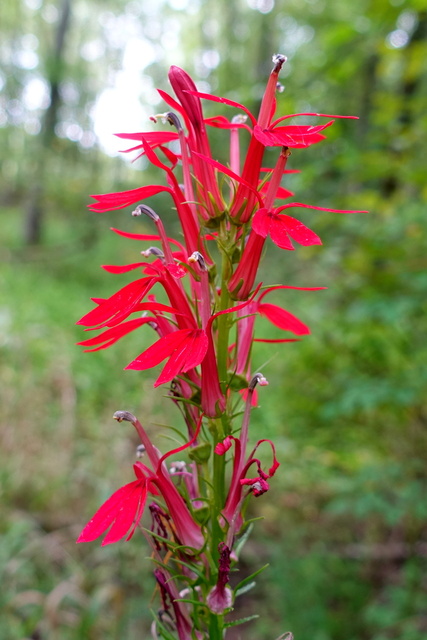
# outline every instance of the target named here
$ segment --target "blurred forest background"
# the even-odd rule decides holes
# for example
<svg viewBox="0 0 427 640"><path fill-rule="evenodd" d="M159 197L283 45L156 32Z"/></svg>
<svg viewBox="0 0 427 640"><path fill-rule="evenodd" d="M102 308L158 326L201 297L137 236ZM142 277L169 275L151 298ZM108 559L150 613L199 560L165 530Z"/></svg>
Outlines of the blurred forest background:
<svg viewBox="0 0 427 640"><path fill-rule="evenodd" d="M277 442L281 467L268 494L253 503L253 515L265 516L245 550L243 571L249 572L270 561L249 600L235 611L236 618L260 609L263 617L229 638L272 640L287 629L299 640L424 640L427 636L427 430L426 253L427 14L424 0L115 0L4 0L0 7L0 152L1 182L0 401L1 407L0 462L2 517L0 521L0 640L135 640L148 637L153 586L147 546L142 538L100 549L100 544L74 545L83 523L116 488L131 480L135 441L131 431L110 419L116 409L130 409L148 423L158 445L165 448L167 431L157 426L179 422L161 391L152 391L153 372L124 372L121 368L145 347L146 335L130 336L118 347L88 355L73 344L84 338L74 322L90 308L89 298L107 296L125 284L124 277L105 274L98 265L137 261L138 245L110 233L109 226L140 232L146 227L124 210L103 215L87 213L89 194L133 188L160 179L141 159L132 165L113 132L149 130L149 114L165 110L154 88L168 89L166 74L170 63L185 67L203 89L242 102L256 112L274 52L287 54L278 109L280 114L304 111L360 115L360 121L338 120L322 144L292 153L290 168L302 169L285 183L299 201L338 208L369 209L371 213L350 216L304 211L300 217L322 237L324 245L277 253L270 242L264 262L264 281L328 287L327 292L281 292L276 300L309 324L313 333L302 342L255 352L255 363L271 381L253 418L252 437L271 437ZM149 203L165 212L165 224L172 234L175 220L169 202L157 196ZM215 157L226 162L221 131L214 144ZM205 104L208 116L222 112L217 105Z"/></svg>

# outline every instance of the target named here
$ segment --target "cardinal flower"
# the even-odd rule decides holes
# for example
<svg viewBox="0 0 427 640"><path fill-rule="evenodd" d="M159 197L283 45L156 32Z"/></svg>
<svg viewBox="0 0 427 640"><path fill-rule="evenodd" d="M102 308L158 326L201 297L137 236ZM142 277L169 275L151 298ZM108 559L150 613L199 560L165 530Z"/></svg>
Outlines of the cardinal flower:
<svg viewBox="0 0 427 640"><path fill-rule="evenodd" d="M349 210L342 210L323 207L318 207L297 202L293 202L271 210L264 208L259 209L255 214L252 221L252 230L259 236L265 239L269 235L274 243L281 248L289 250L295 250L291 240L293 240L303 246L320 245L322 243L319 237L311 230L298 220L282 212L288 209L295 208L302 208L346 214L357 213L366 213L365 211Z"/></svg>
<svg viewBox="0 0 427 640"><path fill-rule="evenodd" d="M163 463L169 457L178 453L190 446L196 441L201 425L201 419L193 437L188 443L160 457L137 418L128 412L116 412L115 417L118 421L126 420L132 423L135 427L147 452L152 469L138 461L134 465L136 480L127 484L114 493L99 509L83 529L77 541L78 543L92 541L99 537L111 527L103 541L102 546L124 539L129 540L133 535L141 520L146 502L148 492L156 496L161 495L165 502L174 525L179 543L195 549L200 549L203 545L204 539L199 527L193 519L185 502L165 470Z"/></svg>
<svg viewBox="0 0 427 640"><path fill-rule="evenodd" d="M262 207L257 210L252 219L252 228L238 265L229 282L229 290L233 297L239 300L243 300L249 296L252 290L255 280L266 238L270 236L271 240L282 249L294 250L293 241L303 246L322 245L321 239L310 229L297 219L280 212L293 208L302 208L346 214L359 213L366 213L366 211L350 210L343 210L321 207L295 202L272 209Z"/></svg>

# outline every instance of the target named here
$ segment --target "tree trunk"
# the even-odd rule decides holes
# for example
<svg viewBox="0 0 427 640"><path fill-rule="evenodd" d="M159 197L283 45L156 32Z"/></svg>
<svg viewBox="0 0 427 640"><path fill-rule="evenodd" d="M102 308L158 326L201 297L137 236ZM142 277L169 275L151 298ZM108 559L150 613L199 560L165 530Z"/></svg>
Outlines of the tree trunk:
<svg viewBox="0 0 427 640"><path fill-rule="evenodd" d="M57 116L60 103L60 97L59 88L64 72L65 37L70 24L71 10L71 0L62 0L61 14L56 33L54 50L48 65L48 80L50 91L50 103L44 115L41 132L38 141L38 150L35 155L34 169L30 187L29 201L26 212L24 230L26 244L31 245L40 244L43 233L43 225L45 212L43 200L44 192L44 184L50 149L55 135L55 127L57 123Z"/></svg>

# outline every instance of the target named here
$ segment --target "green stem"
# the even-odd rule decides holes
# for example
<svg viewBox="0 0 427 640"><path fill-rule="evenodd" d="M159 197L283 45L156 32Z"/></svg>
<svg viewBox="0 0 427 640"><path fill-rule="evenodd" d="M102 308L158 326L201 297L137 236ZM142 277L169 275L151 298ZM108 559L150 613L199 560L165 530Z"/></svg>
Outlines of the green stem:
<svg viewBox="0 0 427 640"><path fill-rule="evenodd" d="M224 636L223 635L223 622L224 620L222 615L211 614L209 622L209 640L222 640Z"/></svg>
<svg viewBox="0 0 427 640"><path fill-rule="evenodd" d="M219 558L218 546L224 539L224 533L221 526L221 513L224 508L226 497L225 474L225 456L213 454L212 473L212 500L211 537L209 544L212 560L215 570L211 576L212 582L216 581ZM217 319L216 349L219 380L223 394L227 395L229 345L230 331L232 324L232 319L229 314L222 314ZM229 256L235 241L235 231L230 232L225 223L220 226L220 248L222 256L221 291L219 302L219 311L223 311L229 308L232 304L227 285L232 274L232 267ZM213 436L213 443L214 447L223 440L224 436L230 432L230 421L226 406L224 414L211 423L210 430ZM209 640L222 640L224 636L224 616L211 614L209 618Z"/></svg>
<svg viewBox="0 0 427 640"><path fill-rule="evenodd" d="M218 372L221 388L224 394L226 392L227 378L227 370L228 348L230 324L230 320L227 314L224 314L218 317L218 331L217 354ZM220 310L224 310L228 308L230 303L230 298L227 287L227 281L229 280L223 277L221 285Z"/></svg>
<svg viewBox="0 0 427 640"><path fill-rule="evenodd" d="M220 233L222 261L221 270L221 281L220 312L230 308L231 300L228 290L228 283L232 275L232 266L230 260L229 253L233 250L235 239L235 233L231 233L225 226L221 226ZM217 352L217 357L219 380L223 392L225 395L227 383L227 367L229 340L229 333L231 325L231 320L228 314L224 314L218 317Z"/></svg>
<svg viewBox="0 0 427 640"><path fill-rule="evenodd" d="M211 553L215 567L217 567L219 559L218 545L223 539L223 532L220 523L220 514L224 507L226 498L225 493L225 457L220 455L214 454L213 461L213 484L212 507L211 549ZM217 432L214 437L214 448L223 438Z"/></svg>

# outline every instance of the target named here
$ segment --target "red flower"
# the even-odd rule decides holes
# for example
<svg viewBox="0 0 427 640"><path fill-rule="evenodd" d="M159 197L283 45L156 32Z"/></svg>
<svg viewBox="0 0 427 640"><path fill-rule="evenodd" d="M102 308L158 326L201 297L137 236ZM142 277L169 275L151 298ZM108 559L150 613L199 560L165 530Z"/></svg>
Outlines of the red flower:
<svg viewBox="0 0 427 640"><path fill-rule="evenodd" d="M291 239L303 246L319 245L322 244L320 238L300 221L290 216L280 213L286 209L297 207L340 213L365 213L365 211L347 210L340 210L303 204L295 202L284 205L272 210L268 210L264 208L259 209L254 216L252 222L252 228L254 232L265 239L269 234L274 243L281 248L290 250L294 249Z"/></svg>
<svg viewBox="0 0 427 640"><path fill-rule="evenodd" d="M292 237L295 241L304 246L308 246L316 244L321 244L320 238L303 224L299 221L287 215L280 215L274 211L269 211L266 209L259 209L256 213L252 221L252 228L255 233L264 238L269 234L273 242L278 246L284 249L293 250L294 248L289 238Z"/></svg>
<svg viewBox="0 0 427 640"><path fill-rule="evenodd" d="M280 212L293 207L298 207L346 214L357 213L366 213L366 211L350 210L340 210L323 207L318 207L301 203L290 203L274 209L262 207L257 210L252 220L252 229L236 270L229 282L229 290L233 297L239 300L243 300L249 296L254 284L265 240L269 234L274 243L281 248L289 250L295 250L291 239L303 246L320 245L322 240L311 230L298 220Z"/></svg>
<svg viewBox="0 0 427 640"><path fill-rule="evenodd" d="M231 439L235 446L233 461L233 468L229 491L224 509L222 513L231 530L228 537L232 537L239 530L243 520L240 513L242 506L242 490L243 486L249 486L256 498L267 491L269 487L267 480L273 476L280 465L277 460L274 444L270 440L266 439L259 440L246 460L245 459L245 450L246 442L242 442L244 435L240 439L228 436L224 442L224 446L219 443L215 449L216 455L224 455L229 448ZM273 461L271 466L266 472L262 468L260 460L254 457L257 449L264 442L270 443L273 455ZM251 466L255 464L259 475L253 478L245 478ZM252 403L249 397L247 400L247 407Z"/></svg>
<svg viewBox="0 0 427 640"><path fill-rule="evenodd" d="M185 502L165 470L164 462L167 458L180 452L193 444L197 439L201 425L201 418L193 437L190 441L160 457L139 421L130 412L117 412L114 417L119 421L125 420L132 422L141 438L150 460L153 471L140 462L136 462L133 467L137 479L116 491L100 508L86 525L77 540L78 543L92 541L99 537L111 526L110 530L104 539L102 546L122 540L126 535L126 541L131 538L142 517L148 492L157 495L161 494L166 503L174 525L180 543L199 550L203 545L204 539L201 533L199 525L195 522Z"/></svg>
<svg viewBox="0 0 427 640"><path fill-rule="evenodd" d="M101 507L83 529L76 543L93 541L100 536L112 525L110 530L102 542L102 546L119 541L126 536L126 540L130 540L142 516L148 492L147 480L143 472L141 463L136 462L133 469L138 479L122 487L111 496Z"/></svg>

